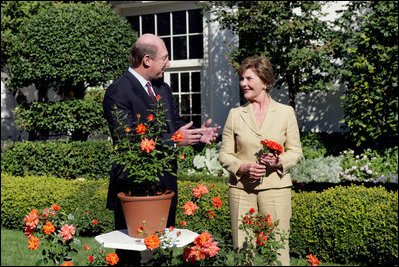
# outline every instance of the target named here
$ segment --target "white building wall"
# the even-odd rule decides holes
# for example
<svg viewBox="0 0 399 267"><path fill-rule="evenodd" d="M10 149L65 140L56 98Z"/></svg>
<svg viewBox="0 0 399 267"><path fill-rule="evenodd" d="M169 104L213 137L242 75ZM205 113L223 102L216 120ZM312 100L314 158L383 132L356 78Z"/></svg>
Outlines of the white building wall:
<svg viewBox="0 0 399 267"><path fill-rule="evenodd" d="M218 23L210 23L205 21L214 18L209 14L205 14L204 19L204 62L202 72L203 81L202 82L202 115L203 119L212 118L214 123L223 127L230 109L239 106L240 102L239 87L239 81L234 69L227 61L226 54L229 50L226 45L225 41L238 46L238 37L234 35L229 31L221 30Z"/></svg>
<svg viewBox="0 0 399 267"><path fill-rule="evenodd" d="M18 137L18 132L17 128L15 124L13 111L17 104L15 99L11 92L7 89L5 83L1 80L1 140L16 140Z"/></svg>

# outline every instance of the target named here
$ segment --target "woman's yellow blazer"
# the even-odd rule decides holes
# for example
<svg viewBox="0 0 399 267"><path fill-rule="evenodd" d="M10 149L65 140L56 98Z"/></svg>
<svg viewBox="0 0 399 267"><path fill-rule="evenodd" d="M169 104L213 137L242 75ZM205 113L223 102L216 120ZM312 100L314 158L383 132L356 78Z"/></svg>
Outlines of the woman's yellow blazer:
<svg viewBox="0 0 399 267"><path fill-rule="evenodd" d="M260 130L256 122L254 113L250 102L242 106L230 109L224 128L222 136L222 144L219 153L219 160L222 166L230 172L230 176L229 185L233 187L256 190L288 187L292 185L291 177L289 171L296 164L300 161L303 157L299 131L294 109L290 106L279 103L270 98L270 103ZM267 167L265 177L256 183L250 180L248 175L244 175L240 177L236 174L239 168L242 163L257 163L257 154L261 148L260 141L266 139L282 144L284 151L280 156L283 168L282 170L272 170Z"/></svg>

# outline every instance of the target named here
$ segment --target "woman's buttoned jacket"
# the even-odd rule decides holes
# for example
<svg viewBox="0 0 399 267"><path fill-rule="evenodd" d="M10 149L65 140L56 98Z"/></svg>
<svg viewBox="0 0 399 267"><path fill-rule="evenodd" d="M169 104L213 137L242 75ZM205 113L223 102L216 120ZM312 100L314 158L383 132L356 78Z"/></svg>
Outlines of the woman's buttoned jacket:
<svg viewBox="0 0 399 267"><path fill-rule="evenodd" d="M230 172L229 186L248 189L257 190L288 187L292 185L291 177L289 171L296 164L303 158L299 130L295 114L294 109L290 106L279 103L270 98L269 106L260 129L256 122L252 106L250 102L242 106L230 109L224 128L222 138L222 144L219 153L219 160L222 166ZM282 163L282 170L278 170L267 167L265 177L256 183L249 179L249 175L238 176L237 172L241 164L246 163L258 163L257 154L261 148L261 140L265 139L280 143L284 147L284 152L279 156Z"/></svg>

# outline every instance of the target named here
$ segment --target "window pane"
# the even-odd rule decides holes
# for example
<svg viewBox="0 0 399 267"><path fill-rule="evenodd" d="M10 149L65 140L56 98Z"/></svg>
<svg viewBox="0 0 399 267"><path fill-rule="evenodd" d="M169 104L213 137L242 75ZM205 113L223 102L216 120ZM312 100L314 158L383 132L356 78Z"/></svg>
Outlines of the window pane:
<svg viewBox="0 0 399 267"><path fill-rule="evenodd" d="M189 10L189 33L202 33L203 31L202 17L201 10L199 9L195 10Z"/></svg>
<svg viewBox="0 0 399 267"><path fill-rule="evenodd" d="M190 59L196 59L203 58L203 38L202 33L201 35L189 36L190 44Z"/></svg>
<svg viewBox="0 0 399 267"><path fill-rule="evenodd" d="M185 114L190 114L190 95L181 95L181 109L180 111L182 115Z"/></svg>
<svg viewBox="0 0 399 267"><path fill-rule="evenodd" d="M199 94L192 94L192 113L195 114L200 114L201 112L201 95Z"/></svg>
<svg viewBox="0 0 399 267"><path fill-rule="evenodd" d="M154 18L154 14L151 14L147 15L143 15L142 18L142 34L148 33L152 33L155 34L155 27Z"/></svg>
<svg viewBox="0 0 399 267"><path fill-rule="evenodd" d="M194 92L200 92L200 85L201 87L200 80L200 72L192 72L191 85L191 91Z"/></svg>
<svg viewBox="0 0 399 267"><path fill-rule="evenodd" d="M157 24L158 36L166 35L170 35L170 13L161 13L157 15Z"/></svg>
<svg viewBox="0 0 399 267"><path fill-rule="evenodd" d="M167 49L168 50L169 58L171 57L171 50L170 37L163 37L165 38L161 38L164 42Z"/></svg>
<svg viewBox="0 0 399 267"><path fill-rule="evenodd" d="M186 37L174 37L173 40L173 50L174 60L185 59L187 59L187 44Z"/></svg>
<svg viewBox="0 0 399 267"><path fill-rule="evenodd" d="M186 11L178 11L172 13L173 21L173 34L183 34L187 32L186 27Z"/></svg>
<svg viewBox="0 0 399 267"><path fill-rule="evenodd" d="M177 73L173 73L171 74L170 75L170 86L172 90L172 92L179 92L178 87L178 75Z"/></svg>
<svg viewBox="0 0 399 267"><path fill-rule="evenodd" d="M189 92L189 73L181 73L181 92Z"/></svg>
<svg viewBox="0 0 399 267"><path fill-rule="evenodd" d="M140 33L139 22L139 16L130 16L126 17L127 21L131 24L133 30L137 32L138 34Z"/></svg>

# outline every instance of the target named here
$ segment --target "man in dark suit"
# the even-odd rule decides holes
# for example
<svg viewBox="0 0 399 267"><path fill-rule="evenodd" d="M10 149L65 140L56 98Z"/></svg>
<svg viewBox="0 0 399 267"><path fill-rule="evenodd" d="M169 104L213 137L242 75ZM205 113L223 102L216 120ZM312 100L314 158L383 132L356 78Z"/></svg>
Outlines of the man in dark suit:
<svg viewBox="0 0 399 267"><path fill-rule="evenodd" d="M131 50L130 61L131 65L122 77L112 83L107 89L104 97L103 104L104 113L107 120L111 133L118 129L118 123L113 117L112 111L116 108L122 112L122 116L127 115L125 122L128 126L133 126L137 119L138 113L143 120L149 115L149 111L152 107L153 99L156 95L160 95L160 99L166 112L167 124L162 135L164 141L172 146L174 145L170 140L171 136L178 130L185 136L183 140L177 143L178 146L182 146L195 145L201 143L209 144L215 140L221 127L208 127L211 123L211 119L207 120L200 128L192 129L192 122L186 124L179 115L177 107L169 86L161 80L165 69L171 65L168 59L168 52L164 43L161 39L151 34L144 34L134 43ZM114 210L115 224L115 230L127 228L121 207L120 200L116 197L118 192L125 191L127 187L132 186L131 182L123 171L123 167L113 164L110 177L110 181L107 202L107 209ZM175 192L167 222L167 227L175 225L175 220L177 200L177 178L169 173L160 177L160 185L165 189L169 189ZM139 258L136 253L117 250L117 253L120 259L120 265L127 264L138 263ZM115 137L113 133L112 138L115 143ZM132 254L136 261L132 260Z"/></svg>

